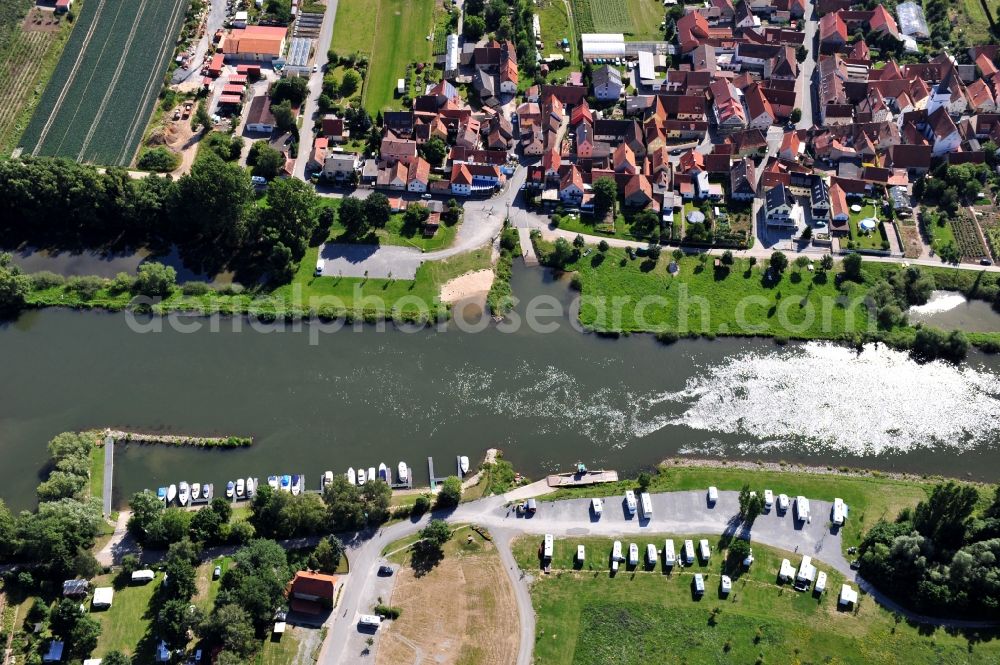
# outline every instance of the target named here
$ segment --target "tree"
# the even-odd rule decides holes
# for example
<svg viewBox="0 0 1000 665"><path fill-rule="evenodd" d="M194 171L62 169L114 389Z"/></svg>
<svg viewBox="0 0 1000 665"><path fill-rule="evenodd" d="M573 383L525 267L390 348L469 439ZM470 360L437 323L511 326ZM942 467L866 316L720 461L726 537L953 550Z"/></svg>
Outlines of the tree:
<svg viewBox="0 0 1000 665"><path fill-rule="evenodd" d="M273 103L280 103L287 100L294 106L299 106L305 101L308 94L308 80L306 77L294 76L287 76L280 79L272 86L270 94Z"/></svg>
<svg viewBox="0 0 1000 665"><path fill-rule="evenodd" d="M721 261L723 265L729 266L733 265L734 261L734 256L731 250L725 250L721 257Z"/></svg>
<svg viewBox="0 0 1000 665"><path fill-rule="evenodd" d="M863 260L860 254L852 252L845 257L842 262L845 276L851 280L858 281L862 279L862 270Z"/></svg>
<svg viewBox="0 0 1000 665"><path fill-rule="evenodd" d="M133 284L133 291L138 294L153 297L164 297L169 296L176 284L176 270L172 267L156 262L146 262L139 266L137 276Z"/></svg>
<svg viewBox="0 0 1000 665"><path fill-rule="evenodd" d="M646 472L640 472L637 479L638 484L640 491L644 492L648 490L652 480L650 474Z"/></svg>
<svg viewBox="0 0 1000 665"><path fill-rule="evenodd" d="M419 516L425 514L431 507L431 502L429 496L422 494L415 499L413 506L412 513L415 516Z"/></svg>
<svg viewBox="0 0 1000 665"><path fill-rule="evenodd" d="M157 146L143 151L137 162L137 167L143 170L164 173L172 171L179 166L181 159L179 155L165 146Z"/></svg>
<svg viewBox="0 0 1000 665"><path fill-rule="evenodd" d="M252 165L252 174L256 176L262 177L270 181L276 179L279 174L284 167L285 159L281 152L271 146L265 141L256 141L252 145L248 154L247 163Z"/></svg>
<svg viewBox="0 0 1000 665"><path fill-rule="evenodd" d="M782 252L776 251L771 254L769 261L770 266L779 276L788 266L788 261L787 256Z"/></svg>
<svg viewBox="0 0 1000 665"><path fill-rule="evenodd" d="M803 255L801 255L795 258L795 266L801 270L805 268L810 263L810 259Z"/></svg>
<svg viewBox="0 0 1000 665"><path fill-rule="evenodd" d="M164 602L155 616L154 625L157 636L167 642L170 649L177 649L184 647L189 639L189 632L202 623L202 611L187 600L172 599Z"/></svg>
<svg viewBox="0 0 1000 665"><path fill-rule="evenodd" d="M332 531L338 531L357 530L364 526L366 519L365 511L358 487L339 474L325 489L323 498L326 505L327 521L327 528Z"/></svg>
<svg viewBox="0 0 1000 665"><path fill-rule="evenodd" d="M761 495L756 493L751 492L749 484L744 484L739 494L740 516L746 523L751 524L763 511L763 499Z"/></svg>
<svg viewBox="0 0 1000 665"><path fill-rule="evenodd" d="M210 643L222 646L225 652L231 652L234 656L246 657L252 654L257 648L257 643L250 617L242 607L234 604L217 604L215 608L202 624L199 629L199 634Z"/></svg>
<svg viewBox="0 0 1000 665"><path fill-rule="evenodd" d="M35 572L40 578L64 579L77 576L76 566L80 563L77 556L80 551L88 552L93 545L102 521L100 499L82 500L64 498L57 501L42 502L35 513L22 512L16 521L15 541L19 544L18 553L20 559L37 562Z"/></svg>
<svg viewBox="0 0 1000 665"><path fill-rule="evenodd" d="M11 253L0 253L0 312L17 310L24 306L26 298L31 289L31 283L29 277L23 274L18 266L14 265Z"/></svg>
<svg viewBox="0 0 1000 665"><path fill-rule="evenodd" d="M376 228L384 228L390 220L392 213L392 209L387 196L380 192L374 192L363 201L363 208L367 224L371 227Z"/></svg>
<svg viewBox="0 0 1000 665"><path fill-rule="evenodd" d="M822 270L827 271L832 270L834 266L834 260L831 254L824 254L820 262L820 266Z"/></svg>
<svg viewBox="0 0 1000 665"><path fill-rule="evenodd" d="M377 482L368 482L360 488L360 494L369 523L380 523L387 520L390 513L389 508L391 501L392 491L388 484L384 482L379 481Z"/></svg>
<svg viewBox="0 0 1000 665"><path fill-rule="evenodd" d="M741 538L738 538L731 541L728 546L727 557L730 561L742 563L751 553L751 547L748 541Z"/></svg>
<svg viewBox="0 0 1000 665"><path fill-rule="evenodd" d="M974 486L959 484L951 481L946 484L936 485L927 500L919 503L913 513L913 526L920 533L934 542L936 546L946 549L954 549L960 546L964 538L969 519L978 500L978 493Z"/></svg>
<svg viewBox="0 0 1000 665"><path fill-rule="evenodd" d="M479 40L486 31L486 25L484 19L478 16L468 16L467 14L463 26L463 34L466 39L474 42Z"/></svg>
<svg viewBox="0 0 1000 665"><path fill-rule="evenodd" d="M360 238L365 236L369 233L370 228L364 208L364 204L361 200L351 197L342 199L341 204L338 210L338 215L340 222L345 228L348 234L353 237Z"/></svg>
<svg viewBox="0 0 1000 665"><path fill-rule="evenodd" d="M595 217L602 220L609 210L613 212L617 196L617 186L614 180L608 177L602 177L594 181L592 188L594 196L594 201Z"/></svg>
<svg viewBox="0 0 1000 665"><path fill-rule="evenodd" d="M351 96L359 89L361 82L361 76L355 69L347 69L343 75L339 87L339 95L346 98Z"/></svg>
<svg viewBox="0 0 1000 665"><path fill-rule="evenodd" d="M232 516L232 506L230 502L222 497L215 497L210 504L211 509L217 513L222 523L228 523Z"/></svg>
<svg viewBox="0 0 1000 665"><path fill-rule="evenodd" d="M452 534L449 526L444 520L434 519L429 522L427 526L422 529L420 533L421 538L439 551L450 538Z"/></svg>
<svg viewBox="0 0 1000 665"><path fill-rule="evenodd" d="M0 562L11 556L16 549L15 535L16 527L15 518L1 498L0 501Z"/></svg>
<svg viewBox="0 0 1000 665"><path fill-rule="evenodd" d="M251 542L236 552L233 566L229 568L223 576L217 603L222 604L232 603L242 607L248 614L254 626L261 630L271 619L276 608L280 606L284 600L284 589L291 577L285 552L278 544L270 540L259 539Z"/></svg>
<svg viewBox="0 0 1000 665"><path fill-rule="evenodd" d="M196 512L193 517L190 524L189 531L191 539L195 541L213 543L219 541L222 527L222 522L218 514L210 507L203 507Z"/></svg>
<svg viewBox="0 0 1000 665"><path fill-rule="evenodd" d="M190 541L171 544L168 551L164 568L166 575L166 583L161 586L162 592L168 599L177 599L187 602L194 594L196 590L196 570L193 564L191 554L189 549Z"/></svg>
<svg viewBox="0 0 1000 665"><path fill-rule="evenodd" d="M208 131L212 126L211 116L209 114L207 110L207 105L205 101L202 101L198 103L195 113L193 115L191 122L192 129L195 130L200 126L203 131Z"/></svg>
<svg viewBox="0 0 1000 665"><path fill-rule="evenodd" d="M83 615L76 623L66 637L67 644L66 649L71 657L82 658L86 657L96 648L101 631L101 625L94 619L88 615Z"/></svg>
<svg viewBox="0 0 1000 665"><path fill-rule="evenodd" d="M309 564L311 568L330 574L334 573L338 568L345 551L344 545L340 539L332 535L324 538L319 542L309 558Z"/></svg>
<svg viewBox="0 0 1000 665"><path fill-rule="evenodd" d="M450 476L442 483L436 499L436 508L454 508L460 503L462 495L462 484L460 479L456 476Z"/></svg>
<svg viewBox="0 0 1000 665"><path fill-rule="evenodd" d="M447 154L448 147L441 138L435 136L426 141L420 148L422 156L433 166L437 166L441 164Z"/></svg>
<svg viewBox="0 0 1000 665"><path fill-rule="evenodd" d="M313 187L299 179L287 178L274 181L268 190L268 206L259 209L250 228L250 233L262 265L266 265L272 279L279 282L292 277L298 263L304 255L310 241L318 226L316 211L318 196Z"/></svg>
<svg viewBox="0 0 1000 665"><path fill-rule="evenodd" d="M102 665L131 665L132 661L131 658L126 655L123 652L116 650L109 652L102 657Z"/></svg>
<svg viewBox="0 0 1000 665"><path fill-rule="evenodd" d="M548 256L548 263L553 267L559 269L563 269L578 256L578 251L564 238L561 237L556 239L552 251Z"/></svg>
<svg viewBox="0 0 1000 665"><path fill-rule="evenodd" d="M573 246L578 249L582 249L585 245L585 240L581 234L577 234L573 240Z"/></svg>
<svg viewBox="0 0 1000 665"><path fill-rule="evenodd" d="M286 100L285 101L271 105L270 109L275 119L275 125L279 132L291 132L296 129L296 115L292 108L290 101Z"/></svg>
<svg viewBox="0 0 1000 665"><path fill-rule="evenodd" d="M138 555L134 553L130 553L122 556L120 564L123 572L126 576L131 576L132 573L141 568L141 561Z"/></svg>
<svg viewBox="0 0 1000 665"><path fill-rule="evenodd" d="M189 268L198 269L203 268L205 254L217 259L220 253L236 247L242 242L245 230L245 211L253 196L253 190L247 172L237 165L224 162L211 152L197 160L189 172L179 179L172 206L173 216L178 227L175 232L176 237L183 239L184 248L194 249L200 253L189 252L185 258Z"/></svg>
<svg viewBox="0 0 1000 665"><path fill-rule="evenodd" d="M654 263L657 262L660 257L662 252L662 248L659 244L651 243L647 248L647 254Z"/></svg>
<svg viewBox="0 0 1000 665"><path fill-rule="evenodd" d="M606 253L610 247L606 240L602 239L598 245L598 251L602 253Z"/></svg>
<svg viewBox="0 0 1000 665"><path fill-rule="evenodd" d="M802 113L801 109L796 107L791 112L789 120L794 124L798 123L802 118Z"/></svg>

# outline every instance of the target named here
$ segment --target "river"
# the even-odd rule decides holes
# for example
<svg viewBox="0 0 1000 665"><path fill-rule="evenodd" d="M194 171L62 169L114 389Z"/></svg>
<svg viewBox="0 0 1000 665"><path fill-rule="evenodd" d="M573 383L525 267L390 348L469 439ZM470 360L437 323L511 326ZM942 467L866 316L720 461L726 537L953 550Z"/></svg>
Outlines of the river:
<svg viewBox="0 0 1000 665"><path fill-rule="evenodd" d="M251 449L208 451L160 446L119 446L115 469L115 500L121 505L133 491L184 480L220 484L237 477L303 472L312 487L322 471L409 461L419 485L427 483L427 457L432 454L439 475L451 472L457 453L478 461L488 447L500 447L516 468L532 478L579 462L631 473L676 454L719 455L946 474L988 480L1000 480L1000 358L974 354L963 366L914 364L905 354L872 346L861 352L823 343L777 346L763 339L687 340L666 347L647 334L610 340L575 330L563 320L554 332L540 333L523 326L511 333L491 324L482 332L342 330L312 337L309 330L259 333L238 320L224 320L220 330L133 332L125 315L51 309L28 313L0 328L0 454L0 495L15 509L31 507L45 457L45 443L58 432L108 426L180 433L254 435ZM512 286L522 301L514 314L524 316L523 301L539 295L564 304L574 294L543 272L517 265Z"/></svg>

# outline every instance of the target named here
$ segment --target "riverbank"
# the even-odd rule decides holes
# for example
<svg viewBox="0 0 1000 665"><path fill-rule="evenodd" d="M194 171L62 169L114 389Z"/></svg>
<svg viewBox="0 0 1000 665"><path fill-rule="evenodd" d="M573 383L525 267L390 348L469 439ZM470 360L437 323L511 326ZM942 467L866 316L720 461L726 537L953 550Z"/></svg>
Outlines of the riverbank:
<svg viewBox="0 0 1000 665"><path fill-rule="evenodd" d="M572 285L581 292L579 321L583 327L602 334L656 333L666 342L682 337L715 336L769 337L781 342L789 340L836 340L857 344L878 340L895 348L912 349L917 343L918 328L905 323L905 308L887 302L882 285L901 269L898 265L864 261L858 277L848 278L840 261L827 271L818 262L798 260L779 271L757 258L717 257L710 255L664 255L624 248L577 247L569 256L557 257L556 245L535 235L533 239L539 256L550 265L562 265L565 271L574 273ZM1000 288L996 274L921 266L918 274L933 281L936 289L962 292L966 297L994 301ZM965 333L967 341L991 353L1000 350L1000 331L988 333Z"/></svg>

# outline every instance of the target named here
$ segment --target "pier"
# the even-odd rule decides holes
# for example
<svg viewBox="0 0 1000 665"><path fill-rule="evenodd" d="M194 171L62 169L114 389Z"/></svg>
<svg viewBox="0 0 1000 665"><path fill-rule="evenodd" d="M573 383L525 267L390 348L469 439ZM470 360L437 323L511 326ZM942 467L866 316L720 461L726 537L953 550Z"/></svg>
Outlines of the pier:
<svg viewBox="0 0 1000 665"><path fill-rule="evenodd" d="M614 470L595 470L589 471L555 474L548 475L546 480L549 487L557 488L592 485L619 481L618 472Z"/></svg>
<svg viewBox="0 0 1000 665"><path fill-rule="evenodd" d="M112 494L114 446L114 439L110 434L104 438L104 458L103 481L102 512L105 519L109 518L112 512Z"/></svg>
<svg viewBox="0 0 1000 665"><path fill-rule="evenodd" d="M525 265L533 267L539 265L539 261L535 252L533 244L530 237L530 229L522 227L518 229L519 240L522 257Z"/></svg>

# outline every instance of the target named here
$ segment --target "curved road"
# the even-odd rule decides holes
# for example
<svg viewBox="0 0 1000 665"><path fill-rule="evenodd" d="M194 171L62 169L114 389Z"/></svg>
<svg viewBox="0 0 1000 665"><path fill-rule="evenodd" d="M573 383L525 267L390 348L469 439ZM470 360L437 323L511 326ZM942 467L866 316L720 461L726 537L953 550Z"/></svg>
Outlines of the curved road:
<svg viewBox="0 0 1000 665"><path fill-rule="evenodd" d="M667 534L680 535L705 533L750 536L751 541L793 552L813 556L819 565L835 569L849 580L853 580L879 604L914 621L939 626L970 628L992 627L991 622L951 621L921 616L904 610L854 574L843 554L841 534L829 524L830 501L811 499L812 518L810 523L797 523L790 511L780 515L775 509L760 516L749 531L738 520L738 492L721 492L715 506L708 506L704 490L652 494L654 516L649 521L627 516L621 496L606 497L604 513L598 520L589 511L590 499L574 499L540 503L538 512L532 517L521 517L506 508L507 497L493 497L463 504L450 513L436 513L433 517L482 525L491 531L514 591L518 609L520 632L518 665L530 665L535 637L535 618L530 595L530 577L526 577L515 563L510 547L511 539L519 535L550 533L557 537L576 537L588 535L633 537L648 534ZM375 600L370 595L382 551L389 543L412 534L425 526L432 516L426 515L419 519L397 523L364 537L360 536L346 542L351 569L318 662L322 665L353 662L353 653L348 647L352 637L357 637L357 616L368 612Z"/></svg>

